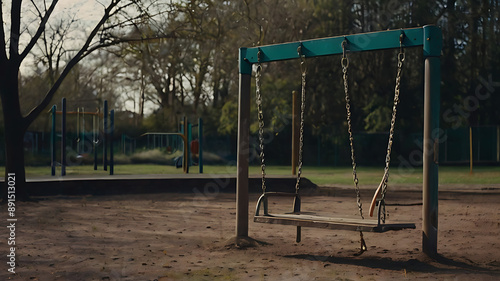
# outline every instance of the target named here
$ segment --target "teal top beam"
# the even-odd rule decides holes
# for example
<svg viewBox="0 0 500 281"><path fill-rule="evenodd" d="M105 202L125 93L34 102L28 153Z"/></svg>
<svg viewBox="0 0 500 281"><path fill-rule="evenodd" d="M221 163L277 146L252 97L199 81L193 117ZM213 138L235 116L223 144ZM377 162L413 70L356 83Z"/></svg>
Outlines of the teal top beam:
<svg viewBox="0 0 500 281"><path fill-rule="evenodd" d="M404 33L403 47L413 47L422 46L426 43L424 39L426 35L439 39L441 32L438 27L432 26L424 26L426 27L366 33L317 39L278 44L249 48L240 48L240 54L239 58L241 74L251 74L252 70L252 64L258 63L258 52L261 51L260 60L262 63L275 61L279 61L300 58L297 49L301 45L302 54L306 57L315 57L331 55L342 54L342 43L345 39L348 43L348 52L357 52L386 49L400 48L400 35ZM432 40L436 42L429 50L424 52L424 56L430 54L439 56L441 49L441 40Z"/></svg>
<svg viewBox="0 0 500 281"><path fill-rule="evenodd" d="M442 49L442 32L438 27L429 25L430 26L424 26L423 30L424 32L423 39L424 37L423 47L424 57L440 57Z"/></svg>

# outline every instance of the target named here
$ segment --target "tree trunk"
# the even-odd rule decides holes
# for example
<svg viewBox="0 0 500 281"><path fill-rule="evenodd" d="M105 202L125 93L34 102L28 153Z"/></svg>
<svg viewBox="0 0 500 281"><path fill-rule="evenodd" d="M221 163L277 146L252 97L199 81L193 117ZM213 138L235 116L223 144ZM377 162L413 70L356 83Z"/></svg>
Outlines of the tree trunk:
<svg viewBox="0 0 500 281"><path fill-rule="evenodd" d="M9 182L9 178L15 177L15 200L22 201L30 200L26 190L26 179L24 163L24 147L23 143L24 135L24 130L19 127L6 125L14 121L12 121L6 121L5 134L5 146L6 150L5 153L6 157L5 174L5 185L3 189L2 196L4 202L7 198L7 187L6 183ZM8 120L4 113L5 120Z"/></svg>
<svg viewBox="0 0 500 281"><path fill-rule="evenodd" d="M5 153L6 157L5 172L5 183L2 192L2 199L6 200L8 195L6 182L9 182L9 176L15 176L15 194L16 200L29 200L26 188L26 180L24 164L24 149L23 141L25 132L27 128L25 119L22 116L20 108L18 85L18 66L8 63L3 65L0 71L2 74L0 80L0 96L2 101L5 130Z"/></svg>

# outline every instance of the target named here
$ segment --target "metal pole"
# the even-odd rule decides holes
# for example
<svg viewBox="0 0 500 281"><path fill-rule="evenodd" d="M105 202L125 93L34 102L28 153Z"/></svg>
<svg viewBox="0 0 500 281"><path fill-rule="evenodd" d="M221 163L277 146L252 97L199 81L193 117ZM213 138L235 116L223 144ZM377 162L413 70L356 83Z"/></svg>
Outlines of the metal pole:
<svg viewBox="0 0 500 281"><path fill-rule="evenodd" d="M62 97L62 108L61 129L61 176L65 176L66 174L66 99Z"/></svg>
<svg viewBox="0 0 500 281"><path fill-rule="evenodd" d="M470 125L469 130L469 139L470 157L470 174L474 173L473 172L473 139L472 132L472 128Z"/></svg>
<svg viewBox="0 0 500 281"><path fill-rule="evenodd" d="M497 162L500 162L500 126L497 126Z"/></svg>
<svg viewBox="0 0 500 281"><path fill-rule="evenodd" d="M187 118L188 117L184 116L183 121L183 133L184 137L183 141L184 145L183 158L183 167L184 173L189 173L189 169L188 160L189 154L188 149L189 151L188 137L188 133Z"/></svg>
<svg viewBox="0 0 500 281"><path fill-rule="evenodd" d="M56 109L56 105L53 105L51 112L52 116L51 129L51 175L55 177L56 171Z"/></svg>
<svg viewBox="0 0 500 281"><path fill-rule="evenodd" d="M423 230L422 249L424 253L430 256L437 256L438 211L438 171L436 144L439 143L438 137L440 104L440 57L442 45L442 34L440 29L435 26L424 26L424 43L423 47L425 60L424 85L424 123L423 176Z"/></svg>
<svg viewBox="0 0 500 281"><path fill-rule="evenodd" d="M114 126L114 110L111 110L110 113L110 137L109 141L110 161L110 167L109 174L112 175L114 174L114 153L113 148Z"/></svg>
<svg viewBox="0 0 500 281"><path fill-rule="evenodd" d="M202 118L199 118L198 121L198 137L199 147L198 152L199 156L198 157L199 173L202 174L203 172L203 122Z"/></svg>
<svg viewBox="0 0 500 281"><path fill-rule="evenodd" d="M445 147L444 158L444 162L447 163L448 161L448 144L447 139L448 141L448 137L447 138L446 136L444 145ZM445 135L448 136L448 130L447 128L445 131Z"/></svg>
<svg viewBox="0 0 500 281"><path fill-rule="evenodd" d="M87 153L85 145L85 110L83 106L82 108L82 129L81 127L82 136L81 140L82 146L81 150L83 153Z"/></svg>
<svg viewBox="0 0 500 281"><path fill-rule="evenodd" d="M188 165L191 166L192 166L192 154L191 150L192 134L192 124L188 122L188 155Z"/></svg>
<svg viewBox="0 0 500 281"><path fill-rule="evenodd" d="M298 158L299 138L299 115L298 92L293 90L292 95L292 149L292 157L291 161L292 169L292 175L296 175L296 170L298 162Z"/></svg>
<svg viewBox="0 0 500 281"><path fill-rule="evenodd" d="M104 102L104 113L103 111L104 119L103 123L104 129L103 127L104 132L103 141L103 170L106 171L107 171L108 160L107 157L108 134L108 103L106 99Z"/></svg>
<svg viewBox="0 0 500 281"><path fill-rule="evenodd" d="M248 172L249 164L249 138L250 116L250 92L251 74L239 73L239 99L238 122L238 135L237 158L237 174L236 207L236 237L248 237L248 218L249 196L248 190L249 186Z"/></svg>
<svg viewBox="0 0 500 281"><path fill-rule="evenodd" d="M94 130L93 137L93 142L94 160L94 170L97 170L97 163L98 159L97 154L97 140L99 132L99 110L97 110L97 118L95 114L93 117L93 132ZM96 129L96 125L97 123L97 127Z"/></svg>
<svg viewBox="0 0 500 281"><path fill-rule="evenodd" d="M317 144L317 165L320 166L321 166L321 137L322 136L318 135Z"/></svg>
<svg viewBox="0 0 500 281"><path fill-rule="evenodd" d="M476 134L480 137L476 138L477 140L477 148L478 146L477 153L477 157L478 163L481 159L480 149L481 145L481 139L480 135L482 134L480 134L481 128L479 127L477 127Z"/></svg>
<svg viewBox="0 0 500 281"><path fill-rule="evenodd" d="M80 135L80 108L77 108L77 134L76 132L77 141L76 145L77 149L77 154L80 155L80 140L81 142Z"/></svg>

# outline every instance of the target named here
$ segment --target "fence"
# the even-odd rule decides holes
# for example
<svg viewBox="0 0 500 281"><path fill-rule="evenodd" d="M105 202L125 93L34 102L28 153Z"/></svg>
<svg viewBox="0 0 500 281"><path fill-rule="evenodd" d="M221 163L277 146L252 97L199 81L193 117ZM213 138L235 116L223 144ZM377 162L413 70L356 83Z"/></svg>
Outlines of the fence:
<svg viewBox="0 0 500 281"><path fill-rule="evenodd" d="M470 138L472 132L472 159L475 164L500 164L500 126L481 126L472 128L466 127L444 130L444 135L440 138L439 155L440 165L461 164L469 164L471 151ZM350 166L350 152L347 137L340 136L333 140L326 140L319 136L312 135L306 128L304 152L304 164L315 166ZM354 134L357 162L361 165L383 165L387 143L387 133L373 133L357 132ZM396 134L391 163L396 166L403 160L413 160L412 164L418 167L422 148L422 135L420 132L411 134ZM50 137L48 133L38 132L27 132L24 141L24 145L27 158L27 165L44 165L50 162ZM266 156L269 164L278 165L290 165L291 157L291 131L287 128L266 145ZM218 155L229 162L234 162L236 158L236 146L234 137L206 137L205 151ZM148 146L147 137L135 143L128 139L115 141L115 153L121 153L130 154L133 146L152 149L160 147L176 147L177 141L173 139L150 139ZM5 159L4 152L0 149L0 165L4 165ZM0 145L3 145L3 138L0 138Z"/></svg>

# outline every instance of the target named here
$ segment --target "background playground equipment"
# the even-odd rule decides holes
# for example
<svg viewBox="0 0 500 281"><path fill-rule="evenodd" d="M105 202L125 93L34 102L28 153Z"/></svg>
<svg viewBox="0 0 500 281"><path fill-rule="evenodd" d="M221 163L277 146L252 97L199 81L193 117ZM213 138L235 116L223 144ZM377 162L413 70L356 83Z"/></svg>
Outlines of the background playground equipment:
<svg viewBox="0 0 500 281"><path fill-rule="evenodd" d="M198 118L198 124L192 124L185 119L183 123L180 126L180 131L185 133L185 124L187 124L187 133L188 153L188 166L193 166L193 155L198 159L199 173L203 173L203 122L202 118ZM197 137L195 140L193 137L193 128L197 127Z"/></svg>
<svg viewBox="0 0 500 281"><path fill-rule="evenodd" d="M132 154L139 148L150 150L158 149L163 150L168 154L173 154L182 149L182 165L184 173L189 173L189 166L198 165L199 173L203 173L203 122L202 118L198 118L198 124L191 124L185 116L183 120L179 125L179 132L175 133L165 132L151 132L145 133L135 138L130 137L124 134L122 136L122 144L123 154ZM193 128L197 127L197 134L195 134L196 138L193 137ZM174 165L177 165L177 161L181 161L179 156L175 161ZM193 162L193 156L198 159L197 163ZM185 128L184 124L187 124L187 130L183 129Z"/></svg>
<svg viewBox="0 0 500 281"><path fill-rule="evenodd" d="M98 109L94 112L85 112L83 108L68 112L66 106L66 98L62 98L61 107L61 111L57 111L57 106L53 105L50 111L51 117L51 175L55 177L57 164L56 157L57 147L56 116L61 114L61 159L60 163L61 167L61 176L65 176L68 157L67 150L68 149L67 142L67 115L76 115L77 124L76 125L77 130L76 135L76 150L77 158L81 158L85 154L93 152L94 158L94 170L97 170L98 154L98 148L102 143L103 151L103 170L107 171L108 163L110 167L109 172L112 176L114 172L113 135L114 133L114 110L110 110L108 119L108 102L104 100L104 108L102 112ZM85 120L85 115L92 116L92 128L91 132L86 131ZM100 131L100 122L101 116L103 121L103 132ZM108 159L108 145L109 147L109 162ZM87 139L90 134L92 139ZM89 152L89 147L92 147Z"/></svg>
<svg viewBox="0 0 500 281"><path fill-rule="evenodd" d="M239 81L238 127L237 180L236 239L248 239L249 204L248 187L250 107L250 95L252 68L253 64L294 59L314 57L343 54L342 42L348 41L350 52L370 51L406 47L422 47L424 58L424 112L423 147L428 148L423 150L423 191L422 198L423 202L422 247L423 252L434 257L437 253L438 207L438 154L439 136L434 133L439 129L440 85L440 57L442 46L442 33L440 29L430 24L421 28L404 29L309 40L249 48L240 48L239 53ZM303 52L298 54L299 47Z"/></svg>

